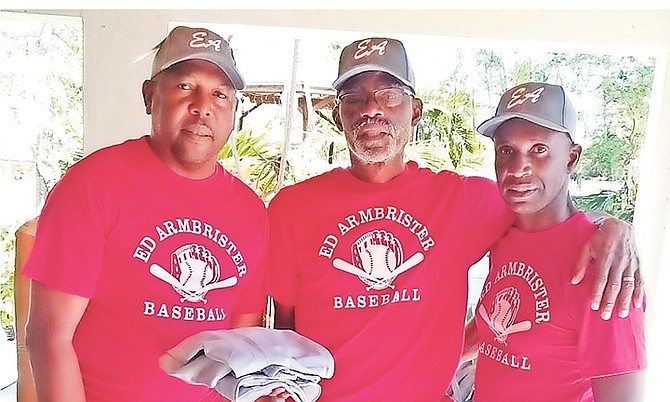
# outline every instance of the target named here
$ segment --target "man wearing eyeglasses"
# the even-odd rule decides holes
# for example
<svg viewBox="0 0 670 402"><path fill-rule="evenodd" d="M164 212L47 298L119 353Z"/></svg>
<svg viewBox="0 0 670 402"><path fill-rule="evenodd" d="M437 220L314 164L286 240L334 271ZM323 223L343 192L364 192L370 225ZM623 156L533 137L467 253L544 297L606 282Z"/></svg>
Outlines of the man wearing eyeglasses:
<svg viewBox="0 0 670 402"><path fill-rule="evenodd" d="M404 159L404 149L422 115L422 101L416 97L414 77L402 42L386 38L369 38L353 42L342 50L338 76L333 85L338 94L333 116L338 128L344 132L350 152L351 166L345 169L339 168L281 190L270 204L271 258L266 286L276 305L276 327L293 329L327 347L335 358L335 374L332 379L322 381L323 391L320 401L437 401L442 397L457 367L462 346L467 297L468 268L482 257L512 224L512 217L491 180L475 177L464 177L448 171L434 172ZM631 235L624 224L608 223L614 230L601 232L598 245L626 243ZM628 277L637 269L637 255L625 247L616 259L624 265L612 268L613 278L620 277L626 263ZM633 289L626 286L622 298L627 309ZM604 295L606 304L616 299L617 288ZM608 256L611 251L600 246L597 257Z"/></svg>

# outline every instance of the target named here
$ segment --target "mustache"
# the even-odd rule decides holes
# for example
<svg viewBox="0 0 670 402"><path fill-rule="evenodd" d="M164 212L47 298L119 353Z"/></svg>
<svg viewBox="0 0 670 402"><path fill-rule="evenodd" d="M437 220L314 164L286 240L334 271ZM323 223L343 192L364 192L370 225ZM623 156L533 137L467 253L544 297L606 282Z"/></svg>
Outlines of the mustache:
<svg viewBox="0 0 670 402"><path fill-rule="evenodd" d="M391 135L393 131L393 125L387 120L382 118L376 117L371 118L362 118L354 125L353 130L356 133L367 125L372 124L380 125L388 127L386 131Z"/></svg>
<svg viewBox="0 0 670 402"><path fill-rule="evenodd" d="M536 184L531 181L527 180L505 179L502 182L502 187L505 188L524 191L536 188Z"/></svg>
<svg viewBox="0 0 670 402"><path fill-rule="evenodd" d="M187 125L182 129L204 136L213 136L213 131L210 126L203 121L199 119L198 121Z"/></svg>

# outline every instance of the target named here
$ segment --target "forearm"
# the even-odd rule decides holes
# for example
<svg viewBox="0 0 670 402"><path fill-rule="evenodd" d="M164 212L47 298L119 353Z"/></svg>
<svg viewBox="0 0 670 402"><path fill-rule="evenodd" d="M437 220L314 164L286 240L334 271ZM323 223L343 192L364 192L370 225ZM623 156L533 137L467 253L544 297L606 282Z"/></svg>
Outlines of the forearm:
<svg viewBox="0 0 670 402"><path fill-rule="evenodd" d="M85 402L85 395L79 365L76 354L70 342L50 340L48 335L41 334L37 336L28 335L27 344L32 366L38 400L42 402Z"/></svg>
<svg viewBox="0 0 670 402"><path fill-rule="evenodd" d="M473 318L465 325L464 343L461 357L460 362L462 363L473 359L477 357L478 351L478 347L479 343L477 329L474 318Z"/></svg>
<svg viewBox="0 0 670 402"><path fill-rule="evenodd" d="M33 281L31 288L30 314L26 329L26 343L31 361L37 394L39 402L76 402L85 401L85 396L78 359L72 343L75 331L88 304L88 299L76 295L68 294Z"/></svg>
<svg viewBox="0 0 670 402"><path fill-rule="evenodd" d="M279 329L286 329L295 330L295 315L293 306L287 306L282 304L275 301L275 317L274 328Z"/></svg>
<svg viewBox="0 0 670 402"><path fill-rule="evenodd" d="M255 326L263 326L263 312L254 313L244 314L237 315L232 318L231 325L234 328L248 327Z"/></svg>
<svg viewBox="0 0 670 402"><path fill-rule="evenodd" d="M594 398L595 402L635 402L644 400L645 371L638 371L636 372L601 378L594 378L591 380Z"/></svg>

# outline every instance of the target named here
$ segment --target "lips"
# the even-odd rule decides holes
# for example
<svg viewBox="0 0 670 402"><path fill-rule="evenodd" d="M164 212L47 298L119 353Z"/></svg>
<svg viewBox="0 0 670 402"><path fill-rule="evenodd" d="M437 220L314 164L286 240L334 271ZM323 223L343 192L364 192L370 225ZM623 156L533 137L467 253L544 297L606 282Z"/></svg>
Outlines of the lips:
<svg viewBox="0 0 670 402"><path fill-rule="evenodd" d="M213 133L211 129L207 126L202 124L192 124L183 128L182 130L192 134L196 136L201 137L213 138Z"/></svg>
<svg viewBox="0 0 670 402"><path fill-rule="evenodd" d="M504 187L504 192L509 198L518 199L524 199L529 197L537 191L537 187L531 184L506 184Z"/></svg>
<svg viewBox="0 0 670 402"><path fill-rule="evenodd" d="M379 120L367 120L357 125L355 129L356 137L364 136L372 139L383 136L390 135L391 130L389 128L389 124L383 121Z"/></svg>

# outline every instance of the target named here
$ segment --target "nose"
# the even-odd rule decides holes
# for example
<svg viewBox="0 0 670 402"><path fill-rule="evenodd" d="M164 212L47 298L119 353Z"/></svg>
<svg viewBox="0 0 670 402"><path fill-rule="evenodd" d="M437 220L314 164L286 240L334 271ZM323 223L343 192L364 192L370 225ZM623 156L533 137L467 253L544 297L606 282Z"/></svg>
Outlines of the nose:
<svg viewBox="0 0 670 402"><path fill-rule="evenodd" d="M366 102L362 105L362 109L361 114L365 117L371 118L372 117L376 117L383 116L384 112L383 108L379 104L375 98L374 93L371 92L367 94Z"/></svg>
<svg viewBox="0 0 670 402"><path fill-rule="evenodd" d="M211 97L207 94L202 91L196 90L191 98L193 98L190 105L190 113L196 115L203 117L209 117L212 112L212 108Z"/></svg>
<svg viewBox="0 0 670 402"><path fill-rule="evenodd" d="M509 165L508 174L514 177L519 178L526 177L532 173L532 167L529 158L523 155L518 155Z"/></svg>

